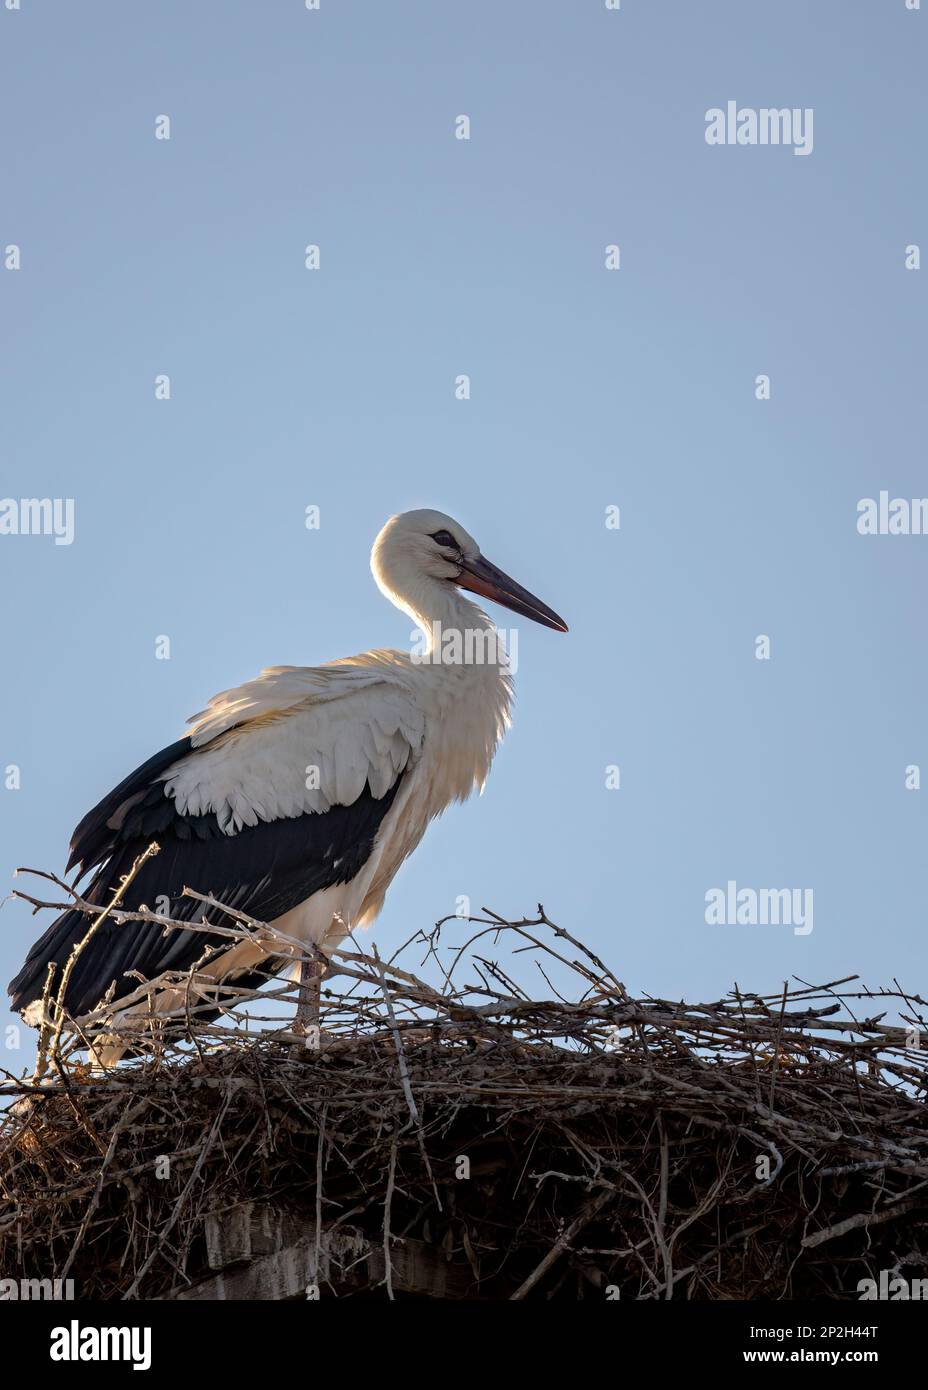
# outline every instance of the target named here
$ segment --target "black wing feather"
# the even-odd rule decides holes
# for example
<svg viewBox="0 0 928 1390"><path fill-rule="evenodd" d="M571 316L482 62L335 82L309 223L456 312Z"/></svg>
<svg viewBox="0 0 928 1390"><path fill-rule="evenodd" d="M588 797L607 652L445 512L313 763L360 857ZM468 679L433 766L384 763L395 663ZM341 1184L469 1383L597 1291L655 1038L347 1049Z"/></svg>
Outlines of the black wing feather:
<svg viewBox="0 0 928 1390"><path fill-rule="evenodd" d="M191 737L187 736L161 750L138 767L84 816L75 829L70 844L71 853L65 872L80 865L82 873L104 860L116 845L118 837L108 822L116 816L129 799L148 790L158 775L192 751Z"/></svg>
<svg viewBox="0 0 928 1390"><path fill-rule="evenodd" d="M384 796L375 799L368 784L352 805L244 827L234 835L223 834L215 814L182 815L156 775L189 751L189 740L181 740L144 764L80 821L72 842L72 861L86 865L105 860L83 895L91 902L105 907L139 855L155 839L161 851L146 863L127 890L121 905L130 910L144 904L179 920L203 919L218 924L225 914L181 894L186 885L264 921L271 921L326 887L351 881L369 857L375 836L402 782L402 774ZM201 932L165 931L159 924L117 923L106 919L77 960L68 985L65 1007L75 1017L87 1012L99 1002L114 981L117 1000L138 987L138 979L125 976L131 970L150 980L167 970L184 970L197 961L208 945L225 945L225 938ZM57 982L75 944L84 938L92 919L71 909L63 913L32 948L20 972L9 985L13 1008L20 1011L42 996L49 962L57 962Z"/></svg>

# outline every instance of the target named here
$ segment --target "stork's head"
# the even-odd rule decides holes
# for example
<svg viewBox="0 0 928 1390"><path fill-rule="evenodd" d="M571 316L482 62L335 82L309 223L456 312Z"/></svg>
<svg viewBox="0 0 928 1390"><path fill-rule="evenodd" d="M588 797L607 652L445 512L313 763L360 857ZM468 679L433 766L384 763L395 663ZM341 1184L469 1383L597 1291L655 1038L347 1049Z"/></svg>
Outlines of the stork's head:
<svg viewBox="0 0 928 1390"><path fill-rule="evenodd" d="M418 620L433 615L439 595L451 589L466 589L545 626L561 632L567 632L567 625L555 612L483 556L475 539L457 522L446 514L430 509L421 509L398 514L387 522L375 540L371 557L371 568L379 588L392 602Z"/></svg>

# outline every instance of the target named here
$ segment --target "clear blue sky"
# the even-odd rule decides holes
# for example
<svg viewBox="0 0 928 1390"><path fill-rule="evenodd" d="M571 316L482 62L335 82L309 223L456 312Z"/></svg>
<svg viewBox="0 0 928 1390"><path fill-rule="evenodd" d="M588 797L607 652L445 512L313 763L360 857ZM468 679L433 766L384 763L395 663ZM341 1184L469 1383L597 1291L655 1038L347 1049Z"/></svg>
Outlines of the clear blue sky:
<svg viewBox="0 0 928 1390"><path fill-rule="evenodd" d="M924 169L926 24L900 0L626 1L613 13L598 0L326 0L312 13L299 0L23 3L18 13L0 7L1 246L21 246L22 270L0 270L2 496L75 498L76 540L0 535L3 616L0 765L21 768L21 790L0 789L2 878L20 862L61 871L72 826L109 787L171 739L208 696L274 663L314 664L375 645L408 646L409 622L382 601L367 570L370 540L391 512L429 504L457 515L494 559L568 618L568 638L521 624L515 721L483 797L445 815L395 881L375 934L383 950L450 910L459 894L516 915L538 902L607 957L631 989L694 997L851 973L926 989L926 790L905 791L905 765L928 766L924 597L928 536L859 537L858 498L925 495L925 271L905 271L905 245L928 242ZM814 109L814 151L707 145L705 111L727 103ZM814 930L705 924L705 892L731 879L744 886L813 888ZM9 979L38 927L20 903L0 913L0 977ZM170 374L172 400L155 401L156 374ZM472 400L454 399L457 374L472 376ZM321 270L304 269L305 244L321 246ZM608 243L621 246L621 270L603 268ZM756 635L770 635L772 659L755 660ZM308 504L322 507L321 530L304 529ZM157 635L171 637L172 660L155 660ZM621 790L605 789L606 765L621 766ZM471 117L471 140L453 138L457 115ZM160 114L172 118L171 141L153 138ZM771 400L754 399L759 373L771 377ZM622 508L619 532L603 525L608 504Z"/></svg>

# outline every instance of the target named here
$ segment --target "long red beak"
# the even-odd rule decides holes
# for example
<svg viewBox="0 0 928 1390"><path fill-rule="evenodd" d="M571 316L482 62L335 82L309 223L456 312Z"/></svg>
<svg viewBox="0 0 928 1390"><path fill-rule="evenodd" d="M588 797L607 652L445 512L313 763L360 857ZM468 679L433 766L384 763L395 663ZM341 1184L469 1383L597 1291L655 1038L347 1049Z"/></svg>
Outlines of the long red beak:
<svg viewBox="0 0 928 1390"><path fill-rule="evenodd" d="M489 599L544 626L560 632L567 632L568 628L563 619L549 607L490 562L481 556L473 560L464 559L462 570L455 582L462 588Z"/></svg>

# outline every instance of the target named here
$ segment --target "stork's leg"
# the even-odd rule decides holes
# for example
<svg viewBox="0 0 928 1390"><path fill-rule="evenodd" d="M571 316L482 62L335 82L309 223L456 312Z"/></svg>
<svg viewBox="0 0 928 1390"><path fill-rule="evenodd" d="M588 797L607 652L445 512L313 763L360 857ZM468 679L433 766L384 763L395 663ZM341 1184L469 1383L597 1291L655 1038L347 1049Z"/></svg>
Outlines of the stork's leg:
<svg viewBox="0 0 928 1390"><path fill-rule="evenodd" d="M301 961L297 1011L295 1019L295 1027L297 1031L308 1031L312 1028L316 1030L315 1036L317 1037L320 1024L321 992L321 981L326 969L325 962L304 957Z"/></svg>

